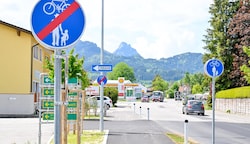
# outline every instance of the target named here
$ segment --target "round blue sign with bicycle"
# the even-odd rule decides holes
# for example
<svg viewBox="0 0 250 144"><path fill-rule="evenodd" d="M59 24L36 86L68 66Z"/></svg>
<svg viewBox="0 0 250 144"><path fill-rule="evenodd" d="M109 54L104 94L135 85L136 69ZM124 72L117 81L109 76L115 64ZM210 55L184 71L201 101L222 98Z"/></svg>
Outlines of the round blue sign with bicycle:
<svg viewBox="0 0 250 144"><path fill-rule="evenodd" d="M85 18L84 13L79 3L74 0L40 0L35 6L32 13L31 20L31 27L32 33L36 40L42 45L47 48L58 49L70 48L80 39L84 29L85 23Z"/></svg>
<svg viewBox="0 0 250 144"><path fill-rule="evenodd" d="M216 77L220 76L223 72L224 70L224 66L222 62L219 60L214 58L209 60L205 63L204 68L204 70L206 74L210 77Z"/></svg>

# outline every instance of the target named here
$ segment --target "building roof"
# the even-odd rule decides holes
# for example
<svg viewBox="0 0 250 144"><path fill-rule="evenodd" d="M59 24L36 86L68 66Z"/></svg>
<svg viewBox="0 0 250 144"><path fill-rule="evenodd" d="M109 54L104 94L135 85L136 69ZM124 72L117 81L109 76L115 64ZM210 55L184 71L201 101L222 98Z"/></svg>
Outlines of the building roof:
<svg viewBox="0 0 250 144"><path fill-rule="evenodd" d="M31 31L28 30L17 26L3 21L1 20L0 19L0 24L7 25L5 26L11 27L17 30L19 30L23 32L25 32L31 34Z"/></svg>

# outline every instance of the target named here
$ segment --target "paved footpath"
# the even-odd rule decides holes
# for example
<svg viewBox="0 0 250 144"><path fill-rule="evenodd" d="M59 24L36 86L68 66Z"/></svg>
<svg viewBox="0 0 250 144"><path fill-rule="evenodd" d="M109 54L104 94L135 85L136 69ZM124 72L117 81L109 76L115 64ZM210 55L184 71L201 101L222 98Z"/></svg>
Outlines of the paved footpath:
<svg viewBox="0 0 250 144"><path fill-rule="evenodd" d="M121 144L175 144L166 136L166 131L153 121L151 121L141 117L137 114L136 115L127 103L122 104L120 103L119 102L118 107L112 108L107 112L107 117L105 117L104 125L104 129L109 131L109 132L106 144L116 144L118 143ZM88 120L84 121L84 129L99 129L99 121L86 121Z"/></svg>

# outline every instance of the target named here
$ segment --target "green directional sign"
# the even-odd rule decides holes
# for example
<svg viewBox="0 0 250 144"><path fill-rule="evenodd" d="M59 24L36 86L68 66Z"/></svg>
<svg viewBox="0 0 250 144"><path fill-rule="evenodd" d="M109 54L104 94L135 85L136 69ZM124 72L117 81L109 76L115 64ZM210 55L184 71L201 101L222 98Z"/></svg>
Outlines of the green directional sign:
<svg viewBox="0 0 250 144"><path fill-rule="evenodd" d="M72 78L68 79L68 84L76 84L77 86L78 82L78 79L76 78Z"/></svg>
<svg viewBox="0 0 250 144"><path fill-rule="evenodd" d="M43 113L42 116L43 120L54 120L54 113Z"/></svg>
<svg viewBox="0 0 250 144"><path fill-rule="evenodd" d="M77 118L77 114L75 113L71 113L67 114L67 119L70 120L76 120Z"/></svg>
<svg viewBox="0 0 250 144"><path fill-rule="evenodd" d="M52 88L43 88L42 95L45 96L54 96L54 89Z"/></svg>
<svg viewBox="0 0 250 144"><path fill-rule="evenodd" d="M77 96L79 94L75 91L69 91L68 96Z"/></svg>
<svg viewBox="0 0 250 144"><path fill-rule="evenodd" d="M77 101L69 101L68 104L68 108L76 108L77 106Z"/></svg>
<svg viewBox="0 0 250 144"><path fill-rule="evenodd" d="M44 100L43 102L42 100L42 108L54 108L54 101L48 101Z"/></svg>
<svg viewBox="0 0 250 144"><path fill-rule="evenodd" d="M48 77L50 76L44 75L43 78L43 84L53 84L52 80Z"/></svg>
<svg viewBox="0 0 250 144"><path fill-rule="evenodd" d="M54 113L43 113L42 118L44 120L54 120ZM67 115L67 119L70 120L76 120L77 118L77 114L75 113L68 113Z"/></svg>

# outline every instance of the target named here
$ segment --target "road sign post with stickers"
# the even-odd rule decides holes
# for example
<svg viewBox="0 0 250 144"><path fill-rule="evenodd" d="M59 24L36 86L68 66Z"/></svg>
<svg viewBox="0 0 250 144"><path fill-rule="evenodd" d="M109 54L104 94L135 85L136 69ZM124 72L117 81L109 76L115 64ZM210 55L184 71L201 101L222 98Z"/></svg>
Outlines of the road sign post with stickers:
<svg viewBox="0 0 250 144"><path fill-rule="evenodd" d="M219 60L214 58L209 60L205 63L204 68L204 70L207 75L212 78L212 111L213 115L212 122L212 144L215 144L215 78L220 76L223 72L224 70L224 66L222 62Z"/></svg>
<svg viewBox="0 0 250 144"><path fill-rule="evenodd" d="M61 86L61 58L62 60L61 51L62 49L71 48L75 45L80 38L83 33L84 28L85 24L85 18L84 13L80 5L77 1L73 0L58 0L54 1L48 0L40 0L35 6L32 12L31 19L31 30L34 37L40 44L46 48L55 50L55 63L54 61L55 79L54 84L55 90L54 102L55 106L54 107L55 114L54 135L54 144L61 144L61 128L60 123L61 119L60 118L61 112L60 108L61 102L60 94Z"/></svg>

